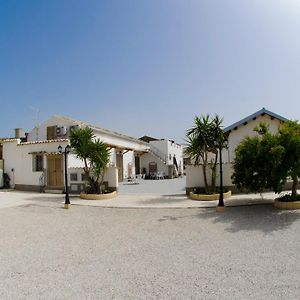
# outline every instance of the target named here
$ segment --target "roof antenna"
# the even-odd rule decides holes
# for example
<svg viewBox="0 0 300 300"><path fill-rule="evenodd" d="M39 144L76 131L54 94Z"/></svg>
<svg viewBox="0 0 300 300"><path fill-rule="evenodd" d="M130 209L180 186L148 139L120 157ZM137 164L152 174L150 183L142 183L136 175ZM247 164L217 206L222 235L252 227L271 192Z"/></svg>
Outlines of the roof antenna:
<svg viewBox="0 0 300 300"><path fill-rule="evenodd" d="M31 107L30 107L35 113L33 121L34 121L34 128L36 136L36 141L40 140L39 139L39 124L40 126L39 122L40 110L39 108Z"/></svg>

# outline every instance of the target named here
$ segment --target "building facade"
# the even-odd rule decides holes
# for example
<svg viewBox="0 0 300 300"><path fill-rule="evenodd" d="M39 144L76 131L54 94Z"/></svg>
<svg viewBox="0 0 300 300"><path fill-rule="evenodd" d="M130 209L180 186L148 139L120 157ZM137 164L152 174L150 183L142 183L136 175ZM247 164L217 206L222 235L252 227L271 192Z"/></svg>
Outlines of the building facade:
<svg viewBox="0 0 300 300"><path fill-rule="evenodd" d="M69 133L72 128L81 127L88 127L92 128L95 137L107 144L110 149L110 162L105 175L105 181L108 189L116 190L119 182L121 182L128 177L135 176L136 164L143 153L147 153L149 146L143 141L81 121L62 116L55 115L50 118L39 126L30 131L27 136L27 142L19 138L3 141L3 155L5 172L11 177L11 185L17 189L38 191L42 189L53 189L62 190L64 185L63 166L63 155L58 152L58 147L60 144L63 148L69 144ZM68 156L68 172L71 192L80 192L83 188L84 183L83 172L83 163L71 153Z"/></svg>

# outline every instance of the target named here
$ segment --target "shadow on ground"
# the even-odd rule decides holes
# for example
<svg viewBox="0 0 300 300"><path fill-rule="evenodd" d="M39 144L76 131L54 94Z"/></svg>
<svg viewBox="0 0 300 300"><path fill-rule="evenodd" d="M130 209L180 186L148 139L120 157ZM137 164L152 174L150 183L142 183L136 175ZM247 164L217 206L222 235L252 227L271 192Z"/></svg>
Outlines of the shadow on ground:
<svg viewBox="0 0 300 300"><path fill-rule="evenodd" d="M272 204L262 204L258 205L235 207L226 207L224 213L220 213L216 212L215 208L199 208L198 214L192 214L184 216L168 215L158 219L159 222L168 221L176 221L185 218L197 218L209 220L214 224L224 224L224 231L233 233L241 231L260 231L266 234L272 233L272 232L285 229L300 219L300 212L297 210L279 210L274 208Z"/></svg>

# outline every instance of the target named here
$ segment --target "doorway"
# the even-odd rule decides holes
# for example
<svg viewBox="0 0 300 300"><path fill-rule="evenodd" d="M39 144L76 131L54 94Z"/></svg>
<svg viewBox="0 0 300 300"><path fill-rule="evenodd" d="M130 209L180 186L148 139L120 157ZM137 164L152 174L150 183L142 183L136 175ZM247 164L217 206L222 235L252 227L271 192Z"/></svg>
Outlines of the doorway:
<svg viewBox="0 0 300 300"><path fill-rule="evenodd" d="M63 156L61 155L49 155L47 158L47 181L48 187L55 188L63 188L64 184L63 179Z"/></svg>
<svg viewBox="0 0 300 300"><path fill-rule="evenodd" d="M123 182L123 153L117 153L116 156L116 166L118 170L118 180L119 182Z"/></svg>

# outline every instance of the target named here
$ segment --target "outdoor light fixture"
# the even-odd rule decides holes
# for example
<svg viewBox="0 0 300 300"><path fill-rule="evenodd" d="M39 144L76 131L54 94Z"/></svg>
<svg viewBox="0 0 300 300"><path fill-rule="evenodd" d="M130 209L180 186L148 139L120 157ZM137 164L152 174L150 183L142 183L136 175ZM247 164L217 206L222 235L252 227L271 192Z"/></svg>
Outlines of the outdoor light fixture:
<svg viewBox="0 0 300 300"><path fill-rule="evenodd" d="M63 148L60 144L58 147L59 154L60 153L64 155L64 162L65 184L65 202L64 207L67 209L69 209L70 205L69 195L68 186L68 182L67 165L67 156L70 152L71 148L70 145L67 145L63 151Z"/></svg>
<svg viewBox="0 0 300 300"><path fill-rule="evenodd" d="M220 166L220 186L219 201L216 209L218 213L219 212L224 212L225 208L224 204L223 187L223 178L222 161L222 148L227 147L227 143L219 139L218 139L216 140L215 141L215 146L217 146L219 150L220 156L219 160Z"/></svg>

